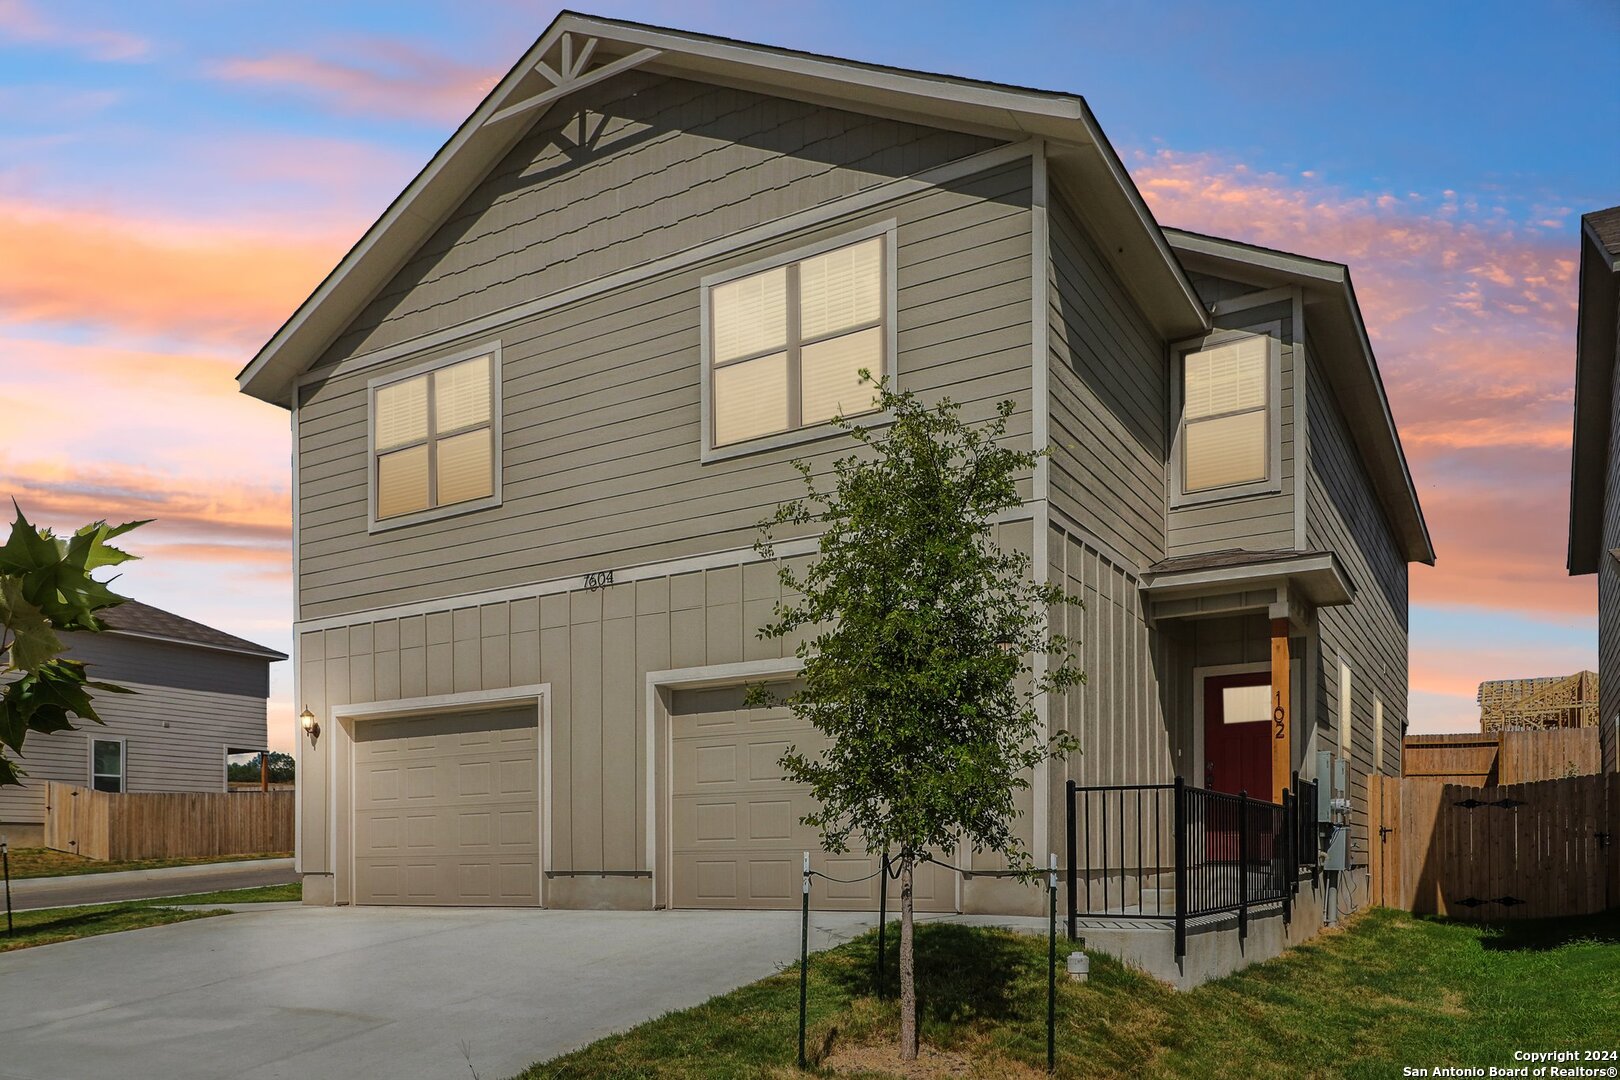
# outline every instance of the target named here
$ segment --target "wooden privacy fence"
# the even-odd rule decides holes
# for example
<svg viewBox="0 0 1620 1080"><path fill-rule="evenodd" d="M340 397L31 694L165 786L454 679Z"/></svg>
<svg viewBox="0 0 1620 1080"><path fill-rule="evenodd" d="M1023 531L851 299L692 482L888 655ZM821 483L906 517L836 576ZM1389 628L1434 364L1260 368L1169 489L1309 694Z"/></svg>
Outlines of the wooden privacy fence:
<svg viewBox="0 0 1620 1080"><path fill-rule="evenodd" d="M227 793L222 792L114 794L49 781L46 786L45 846L102 860L196 857L292 851L294 843L294 791Z"/></svg>
<svg viewBox="0 0 1620 1080"><path fill-rule="evenodd" d="M1403 775L1408 778L1483 786L1523 783L1598 773L1602 767L1599 731L1596 727L1457 734L1406 736L1403 746Z"/></svg>
<svg viewBox="0 0 1620 1080"><path fill-rule="evenodd" d="M1483 921L1588 914L1620 905L1620 853L1615 842L1620 825L1620 774L1601 774L1486 787L1386 776L1369 776L1370 885L1373 903L1420 913Z"/></svg>

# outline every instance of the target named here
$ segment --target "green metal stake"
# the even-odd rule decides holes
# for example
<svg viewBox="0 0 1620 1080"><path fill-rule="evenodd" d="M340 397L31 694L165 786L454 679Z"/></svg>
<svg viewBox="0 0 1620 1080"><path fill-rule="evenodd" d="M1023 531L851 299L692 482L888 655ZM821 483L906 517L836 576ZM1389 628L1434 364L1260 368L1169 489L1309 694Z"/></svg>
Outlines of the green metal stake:
<svg viewBox="0 0 1620 1080"><path fill-rule="evenodd" d="M886 983L885 975L886 955L886 902L889 861L888 854L886 850L881 856L880 891L879 899L880 915L877 944L878 948L877 961L877 995L880 999L884 996Z"/></svg>
<svg viewBox="0 0 1620 1080"><path fill-rule="evenodd" d="M803 888L801 938L801 963L799 1005L798 1066L801 1070L807 1068L806 1047L808 954L808 929L810 886L810 856L807 850L803 856Z"/></svg>
<svg viewBox="0 0 1620 1080"><path fill-rule="evenodd" d="M0 839L0 864L3 864L7 927L7 935L11 936L13 932L12 904L9 871L9 843Z"/></svg>
<svg viewBox="0 0 1620 1080"><path fill-rule="evenodd" d="M1047 1073L1055 1072L1056 962L1057 958L1057 855L1050 854L1049 889L1049 951L1047 1033Z"/></svg>

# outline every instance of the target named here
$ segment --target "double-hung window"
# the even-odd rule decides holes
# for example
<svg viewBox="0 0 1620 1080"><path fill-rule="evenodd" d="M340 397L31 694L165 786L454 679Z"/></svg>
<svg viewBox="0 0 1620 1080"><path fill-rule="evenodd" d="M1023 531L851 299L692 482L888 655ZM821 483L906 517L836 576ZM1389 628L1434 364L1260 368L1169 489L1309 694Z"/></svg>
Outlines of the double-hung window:
<svg viewBox="0 0 1620 1080"><path fill-rule="evenodd" d="M838 415L851 416L876 409L876 382L891 374L891 234L886 232L706 283L708 446L717 449L824 424ZM868 371L873 382L862 382L861 371Z"/></svg>
<svg viewBox="0 0 1620 1080"><path fill-rule="evenodd" d="M1279 367L1277 339L1269 334L1226 333L1181 351L1179 377L1181 410L1176 475L1178 479L1177 501L1195 501L1276 490L1276 381Z"/></svg>
<svg viewBox="0 0 1620 1080"><path fill-rule="evenodd" d="M104 792L121 793L125 790L125 757L126 743L120 738L91 738L90 743L90 779L93 790Z"/></svg>
<svg viewBox="0 0 1620 1080"><path fill-rule="evenodd" d="M498 489L498 351L494 350L447 360L432 367L374 381L371 386L372 515L376 524L384 527L494 503Z"/></svg>

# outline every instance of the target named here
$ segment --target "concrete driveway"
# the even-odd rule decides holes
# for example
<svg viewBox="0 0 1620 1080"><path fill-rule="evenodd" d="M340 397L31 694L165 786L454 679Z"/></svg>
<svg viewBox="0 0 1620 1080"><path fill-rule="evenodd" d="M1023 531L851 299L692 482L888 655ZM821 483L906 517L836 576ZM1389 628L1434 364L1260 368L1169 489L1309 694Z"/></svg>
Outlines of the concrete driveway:
<svg viewBox="0 0 1620 1080"><path fill-rule="evenodd" d="M298 907L236 914L1 954L0 1077L6 1080L197 1080L342 1077L346 1080L477 1077L495 1080L612 1032L765 976L798 957L798 912L620 912ZM812 948L827 948L874 924L871 916L824 912L812 914Z"/></svg>

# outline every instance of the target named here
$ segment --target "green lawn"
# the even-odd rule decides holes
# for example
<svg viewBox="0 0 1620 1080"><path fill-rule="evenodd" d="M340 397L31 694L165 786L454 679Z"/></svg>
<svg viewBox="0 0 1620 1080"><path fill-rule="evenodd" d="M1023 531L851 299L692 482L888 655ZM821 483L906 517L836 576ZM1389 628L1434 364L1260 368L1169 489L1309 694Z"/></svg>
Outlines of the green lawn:
<svg viewBox="0 0 1620 1080"><path fill-rule="evenodd" d="M1072 1077L1395 1077L1403 1066L1511 1066L1514 1050L1620 1049L1620 914L1512 925L1498 931L1378 909L1273 961L1183 995L1095 953L1088 984L1059 983L1058 1075ZM924 1038L952 1069L914 1075L1035 1076L1044 1074L1046 942L1040 938L940 923L919 926L919 978ZM593 1077L743 1077L795 1075L797 967L689 1010L668 1015L523 1073L523 1080ZM810 1044L816 1073L888 1077L881 1054L898 1030L894 1002L873 996L874 934L811 958Z"/></svg>
<svg viewBox="0 0 1620 1080"><path fill-rule="evenodd" d="M75 875L162 868L190 865L290 857L292 852L228 855L207 857L118 861L96 860L47 848L14 848L9 851L10 874L13 880L29 878Z"/></svg>
<svg viewBox="0 0 1620 1080"><path fill-rule="evenodd" d="M6 934L4 921L0 921L0 952L122 931L185 921L228 913L223 910L179 910L171 905L298 901L301 896L301 884L294 884L196 894L153 900L140 900L100 905L54 908L14 913L12 933Z"/></svg>

